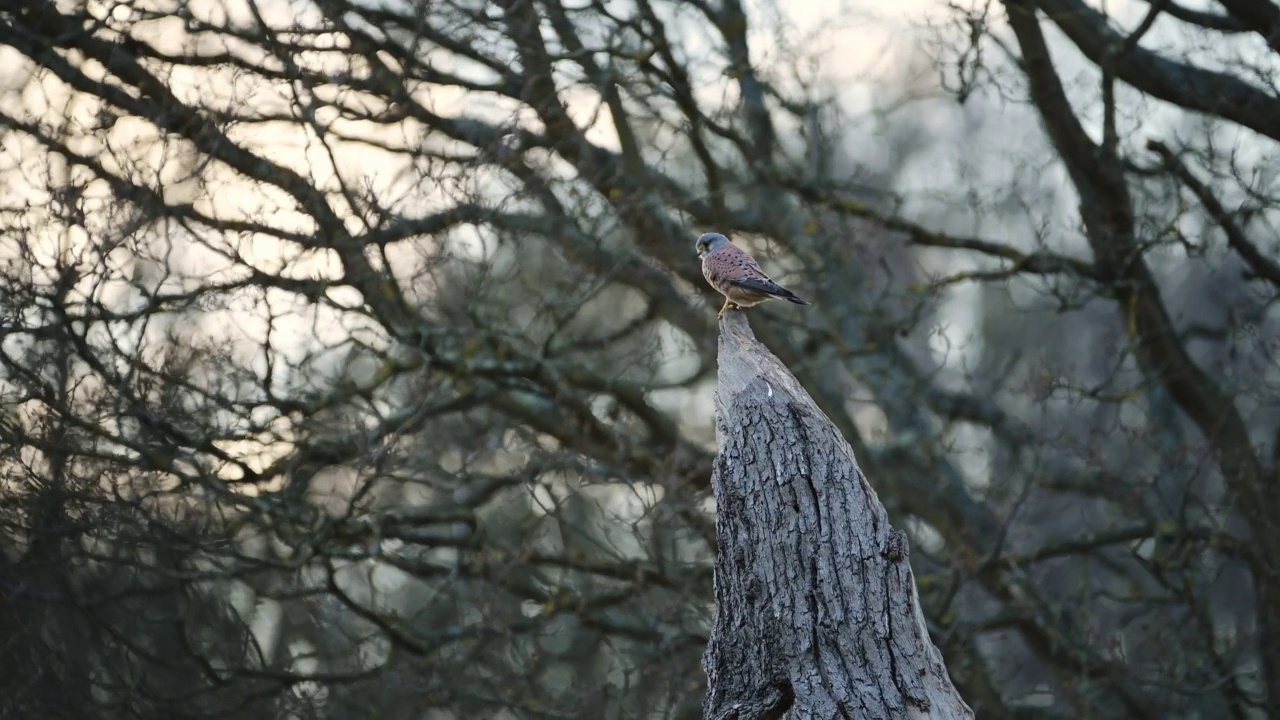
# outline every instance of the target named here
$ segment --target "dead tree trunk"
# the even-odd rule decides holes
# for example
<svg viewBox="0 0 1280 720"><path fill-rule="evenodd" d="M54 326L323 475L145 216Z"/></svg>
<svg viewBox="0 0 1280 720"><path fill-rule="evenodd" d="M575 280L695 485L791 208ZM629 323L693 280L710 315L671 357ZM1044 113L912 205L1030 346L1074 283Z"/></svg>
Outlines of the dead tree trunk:
<svg viewBox="0 0 1280 720"><path fill-rule="evenodd" d="M906 535L891 528L883 507L857 465L852 449L784 365L753 336L744 312L729 311L721 324L716 402L719 451L711 480L718 507L719 552L715 566L716 620L703 663L709 680L703 715L709 720L772 720L787 714L797 720L837 718L973 718L972 712L953 688L940 654L930 640L909 565Z"/></svg>

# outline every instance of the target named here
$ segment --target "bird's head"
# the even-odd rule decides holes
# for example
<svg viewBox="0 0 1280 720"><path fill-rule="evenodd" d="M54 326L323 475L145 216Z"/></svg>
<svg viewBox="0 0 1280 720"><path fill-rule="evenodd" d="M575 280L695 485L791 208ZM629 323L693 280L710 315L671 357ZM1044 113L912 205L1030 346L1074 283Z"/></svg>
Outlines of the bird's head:
<svg viewBox="0 0 1280 720"><path fill-rule="evenodd" d="M700 236L697 240L695 246L698 257L703 258L709 253L731 243L725 235L717 233L707 233Z"/></svg>

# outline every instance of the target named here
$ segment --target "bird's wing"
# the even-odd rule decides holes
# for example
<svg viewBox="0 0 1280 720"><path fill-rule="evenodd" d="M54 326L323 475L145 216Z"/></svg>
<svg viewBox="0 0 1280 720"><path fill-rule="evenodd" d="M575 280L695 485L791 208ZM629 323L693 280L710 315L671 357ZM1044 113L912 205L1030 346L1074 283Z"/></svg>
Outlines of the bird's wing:
<svg viewBox="0 0 1280 720"><path fill-rule="evenodd" d="M735 284L751 280L769 280L755 260L749 254L733 245L728 245L710 254L707 258L705 268L708 274L723 282Z"/></svg>
<svg viewBox="0 0 1280 720"><path fill-rule="evenodd" d="M751 255L740 248L730 245L716 253L722 256L714 269L725 282L746 289L771 295L787 295L788 291L770 278Z"/></svg>
<svg viewBox="0 0 1280 720"><path fill-rule="evenodd" d="M767 277L745 277L747 278L734 279L728 280L732 284L742 288L759 292L771 295L782 295L789 294L789 291Z"/></svg>

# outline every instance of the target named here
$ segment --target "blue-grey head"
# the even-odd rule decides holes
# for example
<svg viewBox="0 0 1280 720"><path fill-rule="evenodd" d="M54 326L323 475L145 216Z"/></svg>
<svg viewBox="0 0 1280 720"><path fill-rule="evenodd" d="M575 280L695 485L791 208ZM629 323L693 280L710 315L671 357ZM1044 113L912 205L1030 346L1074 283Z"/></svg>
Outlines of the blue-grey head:
<svg viewBox="0 0 1280 720"><path fill-rule="evenodd" d="M704 258L708 253L713 252L721 247L730 244L729 238L719 233L705 233L698 238L695 245L696 251L699 258Z"/></svg>

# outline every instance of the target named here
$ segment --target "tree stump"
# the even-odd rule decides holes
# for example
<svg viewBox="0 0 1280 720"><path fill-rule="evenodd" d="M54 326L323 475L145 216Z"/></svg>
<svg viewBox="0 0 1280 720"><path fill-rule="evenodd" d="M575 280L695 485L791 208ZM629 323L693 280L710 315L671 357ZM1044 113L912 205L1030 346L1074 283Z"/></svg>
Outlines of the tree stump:
<svg viewBox="0 0 1280 720"><path fill-rule="evenodd" d="M719 452L711 478L718 509L717 529L719 551L715 566L716 619L704 660L709 685L702 709L707 720L772 720L787 714L797 720L836 718L973 718L972 712L953 688L940 654L930 640L909 565L907 535L891 528L884 508L860 470L850 446L780 360L755 338L744 312L725 312L718 345L717 434Z"/></svg>

